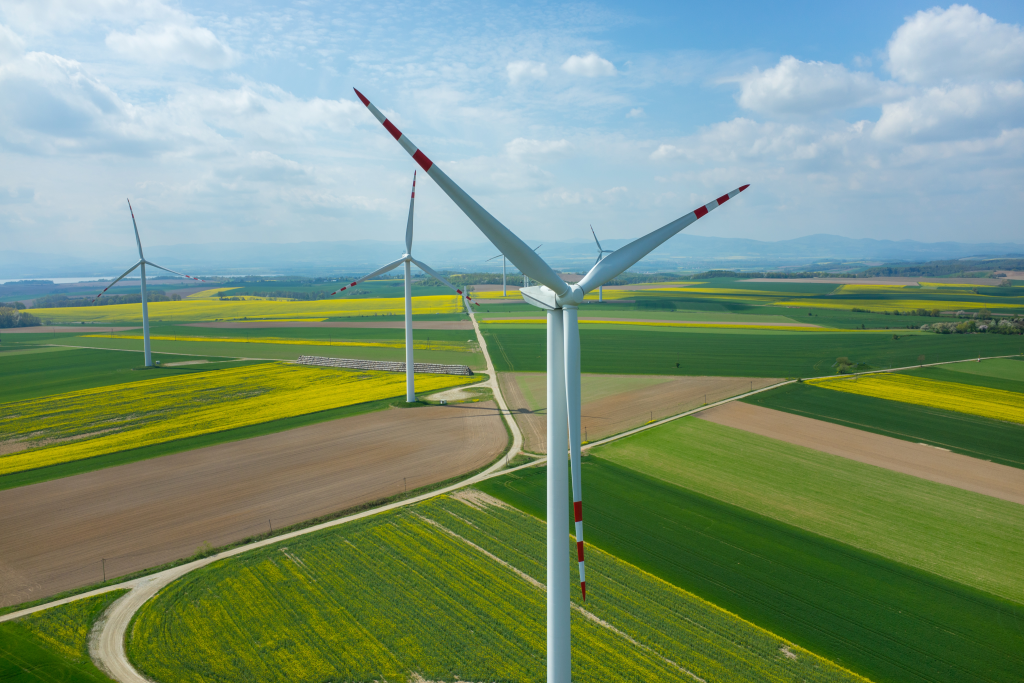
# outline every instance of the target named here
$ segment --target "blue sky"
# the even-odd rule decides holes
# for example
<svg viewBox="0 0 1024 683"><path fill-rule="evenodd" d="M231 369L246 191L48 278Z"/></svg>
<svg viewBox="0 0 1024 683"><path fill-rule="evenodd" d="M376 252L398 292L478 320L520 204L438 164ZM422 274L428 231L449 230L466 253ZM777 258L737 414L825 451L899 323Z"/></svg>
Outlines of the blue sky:
<svg viewBox="0 0 1024 683"><path fill-rule="evenodd" d="M174 3L158 0L0 0L0 234L6 249L83 254L132 251L125 197L132 197L145 241L153 245L235 241L274 242L367 239L402 240L413 163L353 96L356 85L447 173L525 239L586 240L590 223L606 238L637 237L746 182L753 186L739 200L690 228L698 234L777 240L817 233L892 239L1023 242L1024 172L1024 4L1003 2L937 6L907 3L729 3L600 3L578 4L443 2ZM421 239L479 241L479 234L426 178L417 197L417 234Z"/></svg>

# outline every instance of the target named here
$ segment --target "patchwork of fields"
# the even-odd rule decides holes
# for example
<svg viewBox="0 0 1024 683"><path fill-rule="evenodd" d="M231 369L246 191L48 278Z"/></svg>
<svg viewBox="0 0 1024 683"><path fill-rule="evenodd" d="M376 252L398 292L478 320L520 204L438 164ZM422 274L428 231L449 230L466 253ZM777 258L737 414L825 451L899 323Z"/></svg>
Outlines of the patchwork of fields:
<svg viewBox="0 0 1024 683"><path fill-rule="evenodd" d="M100 387L8 404L0 420L0 438L6 452L0 459L0 475L98 456L103 454L325 410L402 395L406 389L404 374L264 364L199 374L148 380L112 387ZM422 375L417 382L422 392L473 382L472 378L443 375Z"/></svg>
<svg viewBox="0 0 1024 683"><path fill-rule="evenodd" d="M285 681L320 679L411 681L415 680L544 681L544 525L532 517L492 503L484 496L459 494L273 546L200 569L168 587L140 611L129 632L129 656L143 673L164 683L195 679ZM602 587L582 604L574 592L574 681L676 680L694 678L719 681L762 680L854 681L863 679L779 637L596 549L588 557L588 580Z"/></svg>

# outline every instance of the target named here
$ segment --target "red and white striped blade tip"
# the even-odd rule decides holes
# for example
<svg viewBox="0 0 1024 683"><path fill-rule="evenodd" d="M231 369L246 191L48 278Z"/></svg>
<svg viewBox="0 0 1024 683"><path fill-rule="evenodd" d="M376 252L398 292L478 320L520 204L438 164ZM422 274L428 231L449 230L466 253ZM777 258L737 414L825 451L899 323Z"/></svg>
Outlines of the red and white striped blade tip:
<svg viewBox="0 0 1024 683"><path fill-rule="evenodd" d="M586 601L586 591L585 582L581 582L581 587L582 597L583 601Z"/></svg>

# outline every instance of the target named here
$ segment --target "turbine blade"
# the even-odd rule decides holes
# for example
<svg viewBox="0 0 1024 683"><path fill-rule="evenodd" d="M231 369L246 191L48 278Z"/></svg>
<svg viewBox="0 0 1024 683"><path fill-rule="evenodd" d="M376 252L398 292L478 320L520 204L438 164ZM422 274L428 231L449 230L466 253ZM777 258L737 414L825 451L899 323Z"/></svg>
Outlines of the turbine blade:
<svg viewBox="0 0 1024 683"><path fill-rule="evenodd" d="M348 285L344 286L328 295L332 296L351 287L354 287L366 280L371 279L379 275L390 271L397 267L405 262L406 256L386 265L379 269L371 273L353 281Z"/></svg>
<svg viewBox="0 0 1024 683"><path fill-rule="evenodd" d="M536 251L543 246L543 243L539 245L538 246L533 248L533 251L537 252Z"/></svg>
<svg viewBox="0 0 1024 683"><path fill-rule="evenodd" d="M596 235L592 226L590 224L590 228L596 244L598 246L599 252L603 252L604 251Z"/></svg>
<svg viewBox="0 0 1024 683"><path fill-rule="evenodd" d="M414 170L414 174L409 212L407 224L406 239L406 253L410 255L412 251L413 231L413 221L416 183L416 170Z"/></svg>
<svg viewBox="0 0 1024 683"><path fill-rule="evenodd" d="M581 392L580 344L578 318L578 310L574 308L563 308L563 316L565 393L567 402L568 436L576 543L582 596L586 599L583 527L582 520L581 459Z"/></svg>
<svg viewBox="0 0 1024 683"><path fill-rule="evenodd" d="M438 273L427 265L415 259L410 259L414 264L429 275L439 280L443 284L454 290L458 294L465 297L469 301L475 305L480 305L472 301L471 297L453 285Z"/></svg>
<svg viewBox="0 0 1024 683"><path fill-rule="evenodd" d="M142 250L140 237L138 232L136 220L129 199L128 202L133 223L134 230L137 242L140 260L144 260L143 250Z"/></svg>
<svg viewBox="0 0 1024 683"><path fill-rule="evenodd" d="M625 271L663 243L691 224L749 187L749 185L744 185L684 216L620 248L594 266L578 284L586 292L590 292Z"/></svg>
<svg viewBox="0 0 1024 683"><path fill-rule="evenodd" d="M499 254L486 260L485 262L488 262L504 256L503 254Z"/></svg>
<svg viewBox="0 0 1024 683"><path fill-rule="evenodd" d="M547 263L531 250L523 241L489 213L456 184L385 117L362 93L354 89L360 100L386 129L491 242L521 271L552 289L558 295L563 296L569 293L570 288Z"/></svg>
<svg viewBox="0 0 1024 683"><path fill-rule="evenodd" d="M93 303L97 300L108 290L115 284L122 279L128 275L137 268L145 262L141 260L134 264L134 265L113 281L93 299Z"/></svg>
<svg viewBox="0 0 1024 683"><path fill-rule="evenodd" d="M145 260L144 262L147 264L165 271L173 273L181 276L187 278L195 280L202 282L206 282L205 280L172 270L149 261Z"/></svg>

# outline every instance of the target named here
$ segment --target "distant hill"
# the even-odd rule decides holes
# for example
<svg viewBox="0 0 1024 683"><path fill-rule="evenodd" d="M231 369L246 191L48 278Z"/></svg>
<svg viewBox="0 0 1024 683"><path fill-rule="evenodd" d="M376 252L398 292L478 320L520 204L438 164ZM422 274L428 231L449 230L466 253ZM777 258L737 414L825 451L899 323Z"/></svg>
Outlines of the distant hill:
<svg viewBox="0 0 1024 683"><path fill-rule="evenodd" d="M987 257L1024 257L1024 244L897 241L853 238L821 234L774 242L682 234L660 247L636 268L644 270L685 268L701 270L720 267L735 269L772 269L798 267L816 263L864 261L871 265L904 261L924 261ZM354 274L373 269L401 255L404 245L398 242L354 241L257 244L154 245L147 248L147 257L166 266L195 274ZM0 252L0 279L104 276L119 273L132 261L130 254L124 261L6 251ZM425 242L417 243L415 254L435 268L478 271L499 266L501 260L483 263L498 251L489 243ZM556 268L568 271L588 269L596 257L593 242L545 243L539 252ZM628 240L606 239L603 246L614 249L626 244Z"/></svg>

